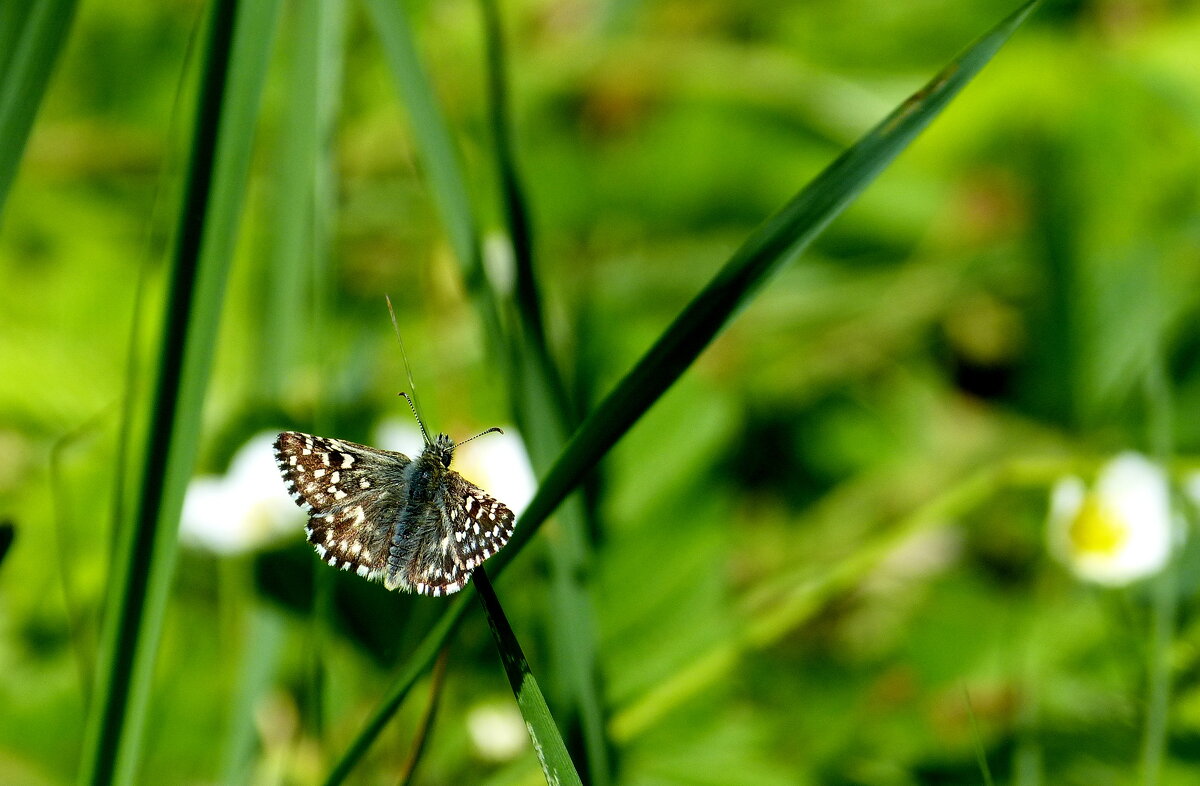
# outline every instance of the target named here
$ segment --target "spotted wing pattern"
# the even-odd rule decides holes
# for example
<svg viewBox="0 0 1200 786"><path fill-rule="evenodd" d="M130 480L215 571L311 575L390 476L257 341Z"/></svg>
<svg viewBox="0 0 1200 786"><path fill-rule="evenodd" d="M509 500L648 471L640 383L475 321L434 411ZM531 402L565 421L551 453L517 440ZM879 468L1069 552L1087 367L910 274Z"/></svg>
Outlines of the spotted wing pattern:
<svg viewBox="0 0 1200 786"><path fill-rule="evenodd" d="M415 464L405 455L344 441L295 432L282 432L275 442L276 461L291 497L311 517L305 530L318 555L332 566L354 571L365 578L382 580L388 589L402 589L435 596L454 593L469 583L471 572L506 544L513 533L514 515L506 506L455 472L445 468L428 447Z"/></svg>
<svg viewBox="0 0 1200 786"><path fill-rule="evenodd" d="M403 454L381 450L346 441L293 432L282 432L275 442L276 461L291 497L310 517L306 530L308 539L322 559L332 566L354 571L368 579L380 579L386 572L392 528L406 501L404 471L411 460Z"/></svg>
<svg viewBox="0 0 1200 786"><path fill-rule="evenodd" d="M506 506L455 472L447 470L430 511L433 519L428 526L414 528L411 539L411 547L406 550L395 579L389 577L386 583L391 587L393 583L425 594L438 595L455 593L468 583L473 570L504 546L513 533L514 515Z"/></svg>

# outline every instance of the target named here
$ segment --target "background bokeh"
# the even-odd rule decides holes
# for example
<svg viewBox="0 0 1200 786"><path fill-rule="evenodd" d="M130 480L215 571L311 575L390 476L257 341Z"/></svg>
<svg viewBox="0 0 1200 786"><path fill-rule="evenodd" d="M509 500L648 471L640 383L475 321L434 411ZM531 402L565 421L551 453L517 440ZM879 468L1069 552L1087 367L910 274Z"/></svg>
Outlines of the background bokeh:
<svg viewBox="0 0 1200 786"><path fill-rule="evenodd" d="M1114 590L1082 585L1045 553L1046 502L1055 479L1128 449L1169 450L1185 474L1200 446L1200 5L1192 1L1048 2L919 140L796 262L775 279L605 460L591 488L598 505L589 576L601 692L621 784L1132 783L1143 770L1154 592L1145 586ZM533 210L537 263L552 346L582 408L606 393L763 218L1012 7L1010 2L522 0L503 4L517 157ZM81 2L0 221L0 517L15 524L15 542L0 567L0 783L63 783L76 777L113 540L113 470L124 408L132 347L144 377L155 346L190 114L191 46L203 9L195 0ZM492 425L511 425L507 395L454 261L373 25L356 2L345 5L345 66L327 77L339 105L324 230L329 261L324 279L280 282L271 255L310 240L283 222L295 8L284 2L205 409L198 472L222 476L239 448L260 430L322 425L336 435L365 442L408 412L396 394L408 381L382 298L391 294L427 420L460 439ZM316 783L377 702L388 673L437 615L439 600L401 597L343 575L325 612L313 604L314 564L297 519L291 533L229 554L188 546L180 552L155 682L142 774L145 783ZM443 696L417 783L536 783L541 777L481 614L471 613L450 649ZM422 55L460 148L496 280L508 270L488 127L479 5L468 0L408 3ZM1190 783L1200 762L1200 658L1194 614L1198 565L1186 547L1174 571L1167 748L1159 783ZM545 553L557 544L553 521L496 587L554 710L556 672ZM428 698L423 682L355 775L368 783L394 783ZM231 495L217 517L250 522L254 495Z"/></svg>

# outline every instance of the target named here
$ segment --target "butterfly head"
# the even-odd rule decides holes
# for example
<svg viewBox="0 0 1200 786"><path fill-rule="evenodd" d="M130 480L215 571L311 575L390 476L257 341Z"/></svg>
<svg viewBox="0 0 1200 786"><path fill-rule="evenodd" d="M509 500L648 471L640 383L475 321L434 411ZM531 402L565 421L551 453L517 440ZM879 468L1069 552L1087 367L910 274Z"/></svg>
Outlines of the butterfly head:
<svg viewBox="0 0 1200 786"><path fill-rule="evenodd" d="M429 444L426 450L434 457L438 459L444 467L449 468L452 458L455 444L447 434L438 434L435 440Z"/></svg>

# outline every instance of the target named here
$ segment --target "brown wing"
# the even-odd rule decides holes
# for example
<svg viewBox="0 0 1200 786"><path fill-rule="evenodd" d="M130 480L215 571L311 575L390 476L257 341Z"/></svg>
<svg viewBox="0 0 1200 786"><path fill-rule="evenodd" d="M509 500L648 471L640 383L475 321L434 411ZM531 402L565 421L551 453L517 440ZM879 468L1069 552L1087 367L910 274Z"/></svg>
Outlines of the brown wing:
<svg viewBox="0 0 1200 786"><path fill-rule="evenodd" d="M469 582L472 571L504 546L513 533L514 515L506 506L454 471L447 471L444 485L433 506L437 516L436 526L422 528L423 534L400 573L401 581L422 594L438 595L455 593Z"/></svg>
<svg viewBox="0 0 1200 786"><path fill-rule="evenodd" d="M380 578L386 570L389 537L404 500L404 468L411 462L407 456L346 441L293 432L282 432L275 442L276 461L288 490L297 505L310 514L306 535L320 557L331 565L346 570L353 569L360 575L370 579Z"/></svg>

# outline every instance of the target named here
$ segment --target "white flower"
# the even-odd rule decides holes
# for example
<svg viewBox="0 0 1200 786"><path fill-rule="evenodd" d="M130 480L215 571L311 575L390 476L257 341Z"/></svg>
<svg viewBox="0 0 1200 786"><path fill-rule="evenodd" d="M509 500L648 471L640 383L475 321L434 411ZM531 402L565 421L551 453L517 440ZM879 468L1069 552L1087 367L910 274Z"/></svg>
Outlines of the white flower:
<svg viewBox="0 0 1200 786"><path fill-rule="evenodd" d="M1121 586L1156 573L1166 564L1171 550L1173 523L1167 477L1162 468L1138 453L1123 453L1103 466L1091 490L1080 479L1072 476L1061 479L1052 490L1048 529L1048 545L1052 554L1066 565L1078 578L1109 586Z"/></svg>
<svg viewBox="0 0 1200 786"><path fill-rule="evenodd" d="M287 493L276 466L273 445L276 433L264 432L253 436L236 454L225 476L198 476L189 483L183 507L180 532L181 541L187 545L218 553L229 554L253 550L267 543L301 531L303 515Z"/></svg>
<svg viewBox="0 0 1200 786"><path fill-rule="evenodd" d="M477 755L482 759L495 762L501 762L513 759L528 747L528 734L520 713L512 700L475 705L468 710L466 722L471 743Z"/></svg>

